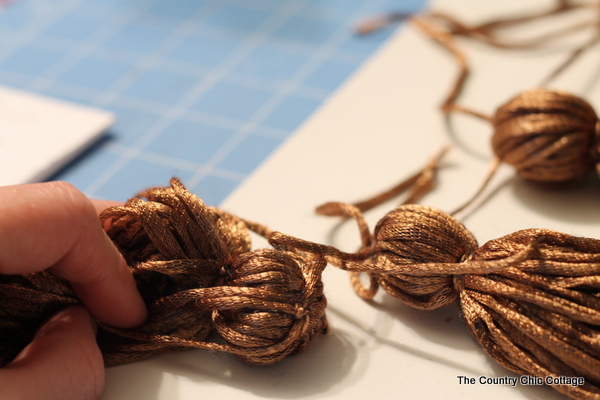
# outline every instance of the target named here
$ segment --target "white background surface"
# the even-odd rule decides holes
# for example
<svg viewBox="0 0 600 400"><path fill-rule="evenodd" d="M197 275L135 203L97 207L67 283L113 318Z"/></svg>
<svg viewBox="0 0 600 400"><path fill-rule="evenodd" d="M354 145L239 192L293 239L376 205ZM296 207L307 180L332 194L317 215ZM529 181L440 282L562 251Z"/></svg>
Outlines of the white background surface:
<svg viewBox="0 0 600 400"><path fill-rule="evenodd" d="M454 119L454 134L450 134L438 108L457 72L453 59L409 25L399 29L394 38L324 106L224 204L223 208L243 217L265 223L275 229L310 240L335 245L346 251L354 251L360 243L353 223L339 225L337 220L313 215L314 207L330 200L354 202L381 191L416 171L443 146L453 142L454 150L446 157L439 175L440 185L421 202L450 212L474 192L485 175L490 159L490 126L461 115ZM324 277L331 333L316 338L305 352L270 367L251 367L228 355L198 351L167 355L132 364L108 369L104 400L229 398L242 399L269 398L389 399L438 398L534 399L562 397L547 387L459 385L457 375L500 377L513 374L493 362L470 337L455 306L429 312L410 309L381 291L372 304L361 300L353 293L345 273L330 267ZM596 177L580 187L561 191L542 190L514 178L511 167L504 167L493 181L488 194L492 194L480 208L460 218L481 243L524 228L548 228L581 236L600 237L600 190ZM492 50L476 45L464 45L473 66L473 75L461 103L488 113L520 91L533 87L566 56L564 51L525 52ZM597 49L579 62L553 85L583 96L595 106L600 99L596 76L599 60ZM473 20L523 9L523 1L487 2L458 0L435 2L432 7L452 11L455 15ZM371 226L398 203L392 202L367 214ZM532 1L526 4L531 8L552 2ZM265 246L264 241L256 239L255 247Z"/></svg>
<svg viewBox="0 0 600 400"><path fill-rule="evenodd" d="M0 172L0 186L34 182L46 179L100 137L114 121L113 115L105 111L18 90L0 87Z"/></svg>

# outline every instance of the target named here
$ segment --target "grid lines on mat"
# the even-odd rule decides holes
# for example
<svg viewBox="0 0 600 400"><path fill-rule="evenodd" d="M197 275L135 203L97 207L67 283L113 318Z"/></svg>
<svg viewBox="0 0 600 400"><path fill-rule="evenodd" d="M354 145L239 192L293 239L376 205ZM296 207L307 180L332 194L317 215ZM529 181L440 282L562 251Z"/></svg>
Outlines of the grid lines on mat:
<svg viewBox="0 0 600 400"><path fill-rule="evenodd" d="M0 84L10 86L109 110L115 113L117 121L106 137L53 178L71 182L90 196L123 200L148 186L164 186L170 177L177 176L209 204L217 205L306 120L390 35L390 29L365 37L355 37L351 28L359 19L390 10L416 11L424 5L423 0L290 0L286 1L266 0L104 0L100 2L89 0L20 0L8 4L0 14Z"/></svg>

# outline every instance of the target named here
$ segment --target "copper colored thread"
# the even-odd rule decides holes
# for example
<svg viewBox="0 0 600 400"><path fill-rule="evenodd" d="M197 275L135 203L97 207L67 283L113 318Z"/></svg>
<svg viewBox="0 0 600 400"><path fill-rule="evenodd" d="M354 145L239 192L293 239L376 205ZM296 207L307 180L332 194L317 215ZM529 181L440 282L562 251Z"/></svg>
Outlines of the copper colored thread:
<svg viewBox="0 0 600 400"><path fill-rule="evenodd" d="M352 204L337 202L326 203L316 208L316 214L331 216L341 216L345 218L352 218L356 221L361 240L361 252L371 247L374 239L369 230L368 225L362 213L380 205L408 191L408 195L402 204L410 204L418 201L436 186L436 176L441 160L450 149L450 146L446 146L428 162L424 168L390 189L371 198ZM349 275L352 286L362 299L372 299L378 291L379 282L375 274L364 271L355 271L349 268ZM368 287L364 286L361 276L362 272L367 275ZM310 246L304 250L310 253L316 253ZM293 247L297 250L302 250L297 246ZM276 237L279 233L271 237Z"/></svg>
<svg viewBox="0 0 600 400"><path fill-rule="evenodd" d="M270 242L276 248L318 255L336 267L356 273L367 273L388 293L399 300L416 308L427 310L458 302L463 316L472 334L490 356L506 368L523 375L584 377L586 384L579 386L554 385L554 389L572 398L593 399L600 395L600 240L572 236L549 230L539 229L522 230L478 246L474 237L462 224L447 214L434 208L418 205L402 205L382 218L375 228L372 245L355 253L346 253L330 246L310 242L277 232L271 235ZM362 298L371 299L373 293L357 291Z"/></svg>
<svg viewBox="0 0 600 400"><path fill-rule="evenodd" d="M459 72L450 92L447 96L441 107L442 111L446 113L451 112L456 101L463 89L470 72L468 62L463 52L456 46L453 34L443 30L433 24L424 17L413 17L412 24L416 26L432 39L441 45L452 54L459 67Z"/></svg>
<svg viewBox="0 0 600 400"><path fill-rule="evenodd" d="M502 161L497 157L495 157L492 162L492 163L484 180L480 186L474 194L465 202L449 214L451 215L455 215L461 212L474 203L477 198L483 193L485 189L491 181Z"/></svg>
<svg viewBox="0 0 600 400"><path fill-rule="evenodd" d="M415 173L395 186L385 191L370 198L357 202L353 204L357 211L364 212L380 205L408 191L408 195L403 204L408 204L417 202L425 195L432 190L436 183L436 174L442 159L450 150L450 146L446 146L436 154L435 154L421 170ZM327 203L316 208L317 214L331 216L342 216L355 218L356 212L350 212L348 208L344 207L340 207L340 203Z"/></svg>

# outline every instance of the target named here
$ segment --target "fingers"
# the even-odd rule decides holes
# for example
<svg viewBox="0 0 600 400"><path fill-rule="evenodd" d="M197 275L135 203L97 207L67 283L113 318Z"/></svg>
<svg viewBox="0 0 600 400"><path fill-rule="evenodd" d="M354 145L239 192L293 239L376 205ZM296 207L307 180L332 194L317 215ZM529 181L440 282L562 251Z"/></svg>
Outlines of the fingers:
<svg viewBox="0 0 600 400"><path fill-rule="evenodd" d="M143 323L147 312L132 276L122 257L105 233L98 219L96 207L86 196L69 184L62 182L51 182L39 184L0 187L0 274L20 274L39 271L50 267L53 273L69 281L79 298L98 319L110 325L121 327L132 327ZM100 208L105 204L98 203Z"/></svg>
<svg viewBox="0 0 600 400"><path fill-rule="evenodd" d="M15 399L66 400L97 399L104 387L104 367L101 353L96 343L96 327L85 307L75 306L58 313L43 325L32 342L17 357L11 364L0 370L0 390L2 398Z"/></svg>

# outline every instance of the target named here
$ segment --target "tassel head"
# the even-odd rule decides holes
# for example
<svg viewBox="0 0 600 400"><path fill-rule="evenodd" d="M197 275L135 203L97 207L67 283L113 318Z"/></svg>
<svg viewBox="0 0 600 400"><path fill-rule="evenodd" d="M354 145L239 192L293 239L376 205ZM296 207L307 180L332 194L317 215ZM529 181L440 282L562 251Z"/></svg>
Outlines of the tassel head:
<svg viewBox="0 0 600 400"><path fill-rule="evenodd" d="M528 180L544 184L558 184L570 182L578 182L584 179L591 164L597 158L593 155L598 118L592 107L585 100L564 92L549 91L545 89L535 89L522 93L497 109L492 121L494 131L492 146L494 152L500 160L515 167L519 175Z"/></svg>
<svg viewBox="0 0 600 400"><path fill-rule="evenodd" d="M235 262L227 282L228 286L248 289L247 296L238 296L240 301L230 307L223 307L213 313L216 330L232 346L243 351L235 352L239 358L248 363L258 365L268 365L276 362L291 354L301 352L318 332L326 331L327 325L325 314L326 301L323 291L321 274L326 262L301 258L296 254L270 249L260 249L243 254Z"/></svg>

